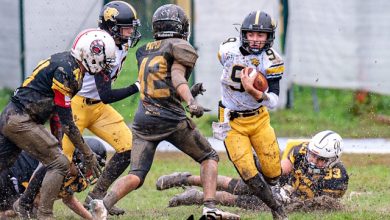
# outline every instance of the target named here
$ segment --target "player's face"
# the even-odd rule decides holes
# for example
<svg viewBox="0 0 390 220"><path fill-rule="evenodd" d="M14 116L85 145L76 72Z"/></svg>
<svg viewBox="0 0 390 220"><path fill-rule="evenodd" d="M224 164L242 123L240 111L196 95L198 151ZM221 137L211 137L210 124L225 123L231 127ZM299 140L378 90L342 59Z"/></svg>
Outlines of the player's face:
<svg viewBox="0 0 390 220"><path fill-rule="evenodd" d="M134 28L131 26L124 26L120 28L120 34L122 39L126 39L124 40L126 41L132 36L134 32ZM116 43L119 44L121 39L115 39Z"/></svg>
<svg viewBox="0 0 390 220"><path fill-rule="evenodd" d="M246 35L247 39L249 42L249 47L252 48L260 49L264 47L268 36L267 33L257 32L247 32Z"/></svg>
<svg viewBox="0 0 390 220"><path fill-rule="evenodd" d="M312 163L316 165L316 167L321 168L325 168L325 166L329 159L328 158L324 158L316 155L312 153L309 150L307 157L308 162L311 163Z"/></svg>

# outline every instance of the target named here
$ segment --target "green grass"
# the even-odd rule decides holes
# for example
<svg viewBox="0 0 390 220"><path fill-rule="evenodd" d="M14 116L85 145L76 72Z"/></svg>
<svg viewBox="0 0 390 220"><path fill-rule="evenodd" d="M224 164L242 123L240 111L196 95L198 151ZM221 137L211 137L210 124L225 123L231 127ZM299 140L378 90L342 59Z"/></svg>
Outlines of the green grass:
<svg viewBox="0 0 390 220"><path fill-rule="evenodd" d="M349 187L347 192L341 201L344 206L344 210L331 212L319 211L310 213L294 212L289 214L289 219L390 219L390 211L387 206L390 202L390 192L389 188L390 176L390 155L373 155L347 154L342 158L350 175ZM159 153L158 151L151 170L142 188L132 192L117 204L126 210L126 216L111 218L114 219L186 219L193 214L196 219L200 219L201 207L197 206L185 206L173 208L167 208L169 199L176 194L183 192L182 188L163 191L157 191L155 188L155 182L160 175L168 174L177 171L189 171L195 174L199 175L199 165L183 154L179 153ZM268 212L257 212L245 210L233 207L221 207L225 210L237 213L241 215L242 219L271 219L271 214ZM219 164L219 174L237 177L236 171L227 158L225 154L221 154L221 160ZM79 219L72 213L58 200L55 205L55 213L58 219ZM83 201L87 193L84 192L76 195ZM361 192L363 195L350 197L351 192Z"/></svg>

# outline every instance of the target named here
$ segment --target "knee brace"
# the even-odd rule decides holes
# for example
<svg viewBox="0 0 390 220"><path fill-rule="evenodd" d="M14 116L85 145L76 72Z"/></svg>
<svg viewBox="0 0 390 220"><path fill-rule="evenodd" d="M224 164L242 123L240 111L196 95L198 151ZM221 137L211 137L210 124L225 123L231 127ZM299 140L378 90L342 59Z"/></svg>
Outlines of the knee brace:
<svg viewBox="0 0 390 220"><path fill-rule="evenodd" d="M252 193L251 189L248 186L243 180L235 179L233 179L229 182L227 192L228 192L235 195L248 195Z"/></svg>
<svg viewBox="0 0 390 220"><path fill-rule="evenodd" d="M266 182L262 176L262 175L258 173L258 174L246 181L245 180L246 183L252 191L252 193L263 201L267 206L273 210L275 210L280 206L274 198L270 187Z"/></svg>

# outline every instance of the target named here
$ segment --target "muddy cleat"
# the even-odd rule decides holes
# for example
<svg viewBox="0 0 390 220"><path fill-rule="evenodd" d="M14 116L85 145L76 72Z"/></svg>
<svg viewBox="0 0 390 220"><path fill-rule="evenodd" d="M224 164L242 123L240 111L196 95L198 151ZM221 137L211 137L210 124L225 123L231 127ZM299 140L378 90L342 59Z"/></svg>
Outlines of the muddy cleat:
<svg viewBox="0 0 390 220"><path fill-rule="evenodd" d="M120 208L116 206L113 206L109 211L108 209L108 214L115 216L123 215L125 214L125 210ZM85 200L84 204L83 205L86 209L91 210L91 201L95 200L90 196L92 195L88 195Z"/></svg>
<svg viewBox="0 0 390 220"><path fill-rule="evenodd" d="M176 172L169 175L164 175L158 178L156 185L157 190L163 190L168 189L174 187L178 187L183 186L187 184L187 178L192 174L188 172Z"/></svg>
<svg viewBox="0 0 390 220"><path fill-rule="evenodd" d="M203 207L203 211L202 214L206 219L210 219L227 220L240 220L240 216L232 213L223 211L216 208L213 208Z"/></svg>
<svg viewBox="0 0 390 220"><path fill-rule="evenodd" d="M31 214L31 210L27 207L20 205L20 199L17 199L13 204L13 208L14 212L18 215L20 219L30 219L32 218Z"/></svg>
<svg viewBox="0 0 390 220"><path fill-rule="evenodd" d="M92 200L90 203L90 211L94 220L106 220L107 218L108 212L104 205L103 200Z"/></svg>
<svg viewBox="0 0 390 220"><path fill-rule="evenodd" d="M270 211L272 212L273 219L276 220L288 220L288 218L285 212L283 207L281 206L280 206L275 210Z"/></svg>
<svg viewBox="0 0 390 220"><path fill-rule="evenodd" d="M196 204L200 205L203 204L203 192L200 191L195 188L191 188L182 193L174 196L169 202L169 207L175 207L183 205L192 205Z"/></svg>

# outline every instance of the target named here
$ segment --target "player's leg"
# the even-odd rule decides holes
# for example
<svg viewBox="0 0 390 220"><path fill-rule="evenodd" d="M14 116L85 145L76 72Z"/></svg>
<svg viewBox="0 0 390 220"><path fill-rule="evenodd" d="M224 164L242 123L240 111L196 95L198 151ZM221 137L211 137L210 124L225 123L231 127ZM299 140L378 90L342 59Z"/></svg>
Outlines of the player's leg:
<svg viewBox="0 0 390 220"><path fill-rule="evenodd" d="M179 123L177 131L168 137L167 140L196 161L201 164L200 173L200 177L202 184L204 193L203 198L203 214L206 215L223 216L224 218L237 219L240 217L234 214L222 211L216 208L215 203L215 198L217 183L218 168L218 164L219 158L217 152L212 148L210 144L204 136L194 126L192 121L187 120Z"/></svg>
<svg viewBox="0 0 390 220"><path fill-rule="evenodd" d="M57 197L64 178L69 168L69 162L65 156L61 152L58 147L58 142L54 136L41 125L34 123L27 114L20 113L18 114L9 115L7 126L4 127L3 131L5 136L13 142L20 148L24 150L35 158L42 162L48 169L42 184L41 196L41 200L38 211L38 218L51 218L52 214L54 201Z"/></svg>
<svg viewBox="0 0 390 220"><path fill-rule="evenodd" d="M147 174L149 171L153 162L154 157L157 146L159 142L153 142L144 140L140 138L135 134L133 137L133 145L131 159L131 170L128 175L119 178L113 185L111 189L104 198L103 200L105 207L109 210L122 198L132 191L142 186Z"/></svg>
<svg viewBox="0 0 390 220"><path fill-rule="evenodd" d="M116 152L106 164L104 171L98 180L92 191L89 192L85 202L89 203L91 199L102 199L106 194L108 189L111 185L126 169L130 163L132 140L132 136L131 131L125 123L121 115L109 105L103 105L99 111L100 112L99 117L94 119L94 123L88 127L93 133L108 143L114 148ZM114 206L109 212L112 215L119 215L124 214L124 210Z"/></svg>

